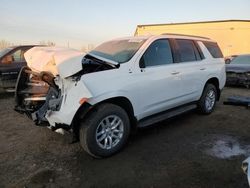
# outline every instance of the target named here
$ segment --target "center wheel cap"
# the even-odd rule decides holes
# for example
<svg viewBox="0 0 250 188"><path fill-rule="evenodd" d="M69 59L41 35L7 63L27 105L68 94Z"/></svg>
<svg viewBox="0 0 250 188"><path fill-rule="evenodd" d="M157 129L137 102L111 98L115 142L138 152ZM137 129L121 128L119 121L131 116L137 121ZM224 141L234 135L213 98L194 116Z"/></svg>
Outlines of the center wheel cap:
<svg viewBox="0 0 250 188"><path fill-rule="evenodd" d="M124 129L124 125L122 120L119 116L113 115L111 115L104 118L103 119L98 126L96 130L96 141L99 146L103 149L110 149L116 146L121 140L123 136Z"/></svg>
<svg viewBox="0 0 250 188"><path fill-rule="evenodd" d="M109 128L107 128L106 131L107 134L111 134L111 129Z"/></svg>

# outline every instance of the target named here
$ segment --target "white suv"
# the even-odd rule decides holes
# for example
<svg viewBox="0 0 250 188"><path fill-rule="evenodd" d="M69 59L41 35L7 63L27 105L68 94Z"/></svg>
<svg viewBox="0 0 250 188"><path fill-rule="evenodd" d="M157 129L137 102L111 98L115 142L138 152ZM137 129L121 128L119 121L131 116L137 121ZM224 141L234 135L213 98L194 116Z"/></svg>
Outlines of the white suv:
<svg viewBox="0 0 250 188"><path fill-rule="evenodd" d="M29 67L24 67L20 73L16 88L16 111L27 114L38 125L46 125L53 130L61 128L73 131L78 137L83 148L91 155L97 157L107 157L119 151L127 141L132 128L139 127L144 127L196 108L203 114L209 114L214 110L216 102L219 98L226 79L225 72L225 66L223 56L216 42L202 37L172 34L165 34L157 36L129 37L113 40L102 44L86 55L74 50L42 47L37 47L26 52L25 57Z"/></svg>

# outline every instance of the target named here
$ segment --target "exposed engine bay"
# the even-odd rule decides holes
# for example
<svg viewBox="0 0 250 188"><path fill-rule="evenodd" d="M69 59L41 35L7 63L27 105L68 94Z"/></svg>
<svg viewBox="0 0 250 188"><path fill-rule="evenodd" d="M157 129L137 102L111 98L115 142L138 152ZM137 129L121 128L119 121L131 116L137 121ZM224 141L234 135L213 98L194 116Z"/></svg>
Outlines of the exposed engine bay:
<svg viewBox="0 0 250 188"><path fill-rule="evenodd" d="M82 70L77 73L76 74L71 77L73 77L77 75L81 75L80 76L85 74L90 73L96 72L103 71L115 68L117 68L120 66L116 66L112 64L107 63L92 56L87 54L82 60Z"/></svg>
<svg viewBox="0 0 250 188"><path fill-rule="evenodd" d="M51 72L47 71L37 72L28 67L23 67L19 74L18 81L17 79L15 98L16 103L15 110L20 113L24 113L38 125L48 125L46 117L52 111L59 111L64 97L64 87L63 82L67 80L68 83L76 84L81 78L85 74L96 72L103 71L111 69L116 68L116 66L102 61L90 55L85 55L81 61L82 69L76 73L66 78L61 78L60 75L54 76Z"/></svg>

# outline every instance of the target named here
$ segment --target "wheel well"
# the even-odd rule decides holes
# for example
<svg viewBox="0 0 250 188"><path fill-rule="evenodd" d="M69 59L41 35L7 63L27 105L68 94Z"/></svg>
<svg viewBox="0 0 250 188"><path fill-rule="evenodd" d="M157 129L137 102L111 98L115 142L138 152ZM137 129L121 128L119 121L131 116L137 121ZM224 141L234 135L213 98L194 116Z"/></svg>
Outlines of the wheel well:
<svg viewBox="0 0 250 188"><path fill-rule="evenodd" d="M219 86L219 82L218 78L214 77L212 78L210 78L206 83L206 85L209 83L214 85L216 88L218 96L217 94L217 100L221 99L220 98L221 92Z"/></svg>
<svg viewBox="0 0 250 188"><path fill-rule="evenodd" d="M98 105L105 103L111 103L121 107L122 108L126 111L130 120L131 128L135 130L137 121L134 115L134 112L133 107L131 103L128 98L122 97L116 97L108 99L107 99L96 104L97 105L91 106L90 104L86 103L83 104L77 111L72 122L72 124L71 126L73 130L77 137L79 136L79 121L85 117L88 116L89 113L93 112Z"/></svg>
<svg viewBox="0 0 250 188"><path fill-rule="evenodd" d="M111 98L103 101L100 103L111 103L121 107L122 108L126 111L130 120L131 126L133 127L131 127L132 129L136 127L137 120L136 119L134 115L134 110L132 105L130 101L130 100L125 97L113 97L115 98Z"/></svg>

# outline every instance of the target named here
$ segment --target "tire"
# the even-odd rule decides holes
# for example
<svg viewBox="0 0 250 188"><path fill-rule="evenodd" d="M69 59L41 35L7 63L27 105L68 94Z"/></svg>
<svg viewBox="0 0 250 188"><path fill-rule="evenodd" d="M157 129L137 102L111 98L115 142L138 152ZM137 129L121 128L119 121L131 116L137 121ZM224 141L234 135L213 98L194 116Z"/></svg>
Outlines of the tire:
<svg viewBox="0 0 250 188"><path fill-rule="evenodd" d="M97 158L108 157L116 153L121 150L126 143L128 139L130 132L130 123L129 118L125 110L118 106L113 104L105 103L98 106L91 112L87 116L81 123L79 132L80 142L81 145L87 153Z"/></svg>
<svg viewBox="0 0 250 188"><path fill-rule="evenodd" d="M198 102L198 112L202 114L209 114L213 112L216 105L216 100L217 102L218 95L216 87L213 84L207 83L203 91L202 95L199 101Z"/></svg>

